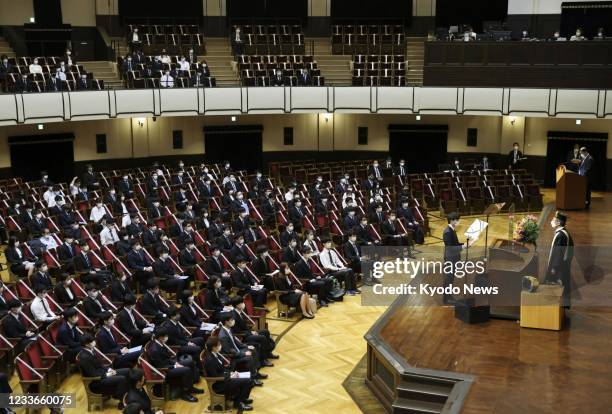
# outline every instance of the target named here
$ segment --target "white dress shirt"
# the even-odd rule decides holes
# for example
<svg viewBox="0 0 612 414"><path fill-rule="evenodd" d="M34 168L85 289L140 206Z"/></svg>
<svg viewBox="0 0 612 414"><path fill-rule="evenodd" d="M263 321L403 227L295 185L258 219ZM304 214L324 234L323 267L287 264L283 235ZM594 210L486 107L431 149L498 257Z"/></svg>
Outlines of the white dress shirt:
<svg viewBox="0 0 612 414"><path fill-rule="evenodd" d="M30 308L31 312L34 317L36 321L43 322L51 321L56 319L48 303L46 297L41 300L38 296L33 299Z"/></svg>
<svg viewBox="0 0 612 414"><path fill-rule="evenodd" d="M107 212L104 206L100 207L99 208L96 204L91 210L90 217L90 221L92 221L96 223L100 221L104 216Z"/></svg>
<svg viewBox="0 0 612 414"><path fill-rule="evenodd" d="M324 248L321 252L319 256L322 266L326 269L330 269L334 271L344 269L344 266L335 251L328 249Z"/></svg>
<svg viewBox="0 0 612 414"><path fill-rule="evenodd" d="M101 231L100 236L100 240L103 246L104 245L111 245L120 240L119 239L119 238L115 228L114 227L110 228L107 226Z"/></svg>
<svg viewBox="0 0 612 414"><path fill-rule="evenodd" d="M170 88L174 87L174 79L171 75L167 74L164 74L160 79L160 86L166 88Z"/></svg>
<svg viewBox="0 0 612 414"><path fill-rule="evenodd" d="M183 71L189 71L190 69L190 64L189 62L185 60L180 63L180 70Z"/></svg>
<svg viewBox="0 0 612 414"><path fill-rule="evenodd" d="M50 236L44 236L40 237L39 241L45 246L47 250L54 249L58 246L57 242L53 236L49 235Z"/></svg>
<svg viewBox="0 0 612 414"><path fill-rule="evenodd" d="M29 67L29 69L30 73L35 74L33 73L43 74L41 65L32 63Z"/></svg>

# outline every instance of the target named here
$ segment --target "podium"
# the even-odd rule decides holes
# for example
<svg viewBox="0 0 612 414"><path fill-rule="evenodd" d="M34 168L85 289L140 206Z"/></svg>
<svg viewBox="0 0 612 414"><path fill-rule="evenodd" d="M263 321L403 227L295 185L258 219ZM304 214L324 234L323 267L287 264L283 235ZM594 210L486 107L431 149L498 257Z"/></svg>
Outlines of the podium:
<svg viewBox="0 0 612 414"><path fill-rule="evenodd" d="M565 165L558 165L556 172L556 208L566 210L577 210L585 208L585 201L587 185L587 178L569 170Z"/></svg>
<svg viewBox="0 0 612 414"><path fill-rule="evenodd" d="M521 296L520 323L520 327L550 330L561 330L563 326L564 312L562 305L563 286L555 285L540 285L538 289L534 292L530 292L522 291Z"/></svg>

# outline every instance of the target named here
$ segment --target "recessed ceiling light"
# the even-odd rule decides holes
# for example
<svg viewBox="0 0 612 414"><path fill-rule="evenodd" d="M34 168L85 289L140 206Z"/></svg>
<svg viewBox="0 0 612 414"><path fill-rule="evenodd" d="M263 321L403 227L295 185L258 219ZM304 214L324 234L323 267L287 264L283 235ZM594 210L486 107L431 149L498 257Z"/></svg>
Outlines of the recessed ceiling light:
<svg viewBox="0 0 612 414"><path fill-rule="evenodd" d="M421 120L421 116L419 115L417 115L416 118L417 121L420 121Z"/></svg>
<svg viewBox="0 0 612 414"><path fill-rule="evenodd" d="M42 124L38 124L37 126L38 130L42 130L44 129L44 125Z"/></svg>
<svg viewBox="0 0 612 414"><path fill-rule="evenodd" d="M236 122L236 118L237 120L236 116L232 116L231 119L232 122Z"/></svg>
<svg viewBox="0 0 612 414"><path fill-rule="evenodd" d="M577 124L575 125L581 125L582 122L581 119L576 119L575 123Z"/></svg>

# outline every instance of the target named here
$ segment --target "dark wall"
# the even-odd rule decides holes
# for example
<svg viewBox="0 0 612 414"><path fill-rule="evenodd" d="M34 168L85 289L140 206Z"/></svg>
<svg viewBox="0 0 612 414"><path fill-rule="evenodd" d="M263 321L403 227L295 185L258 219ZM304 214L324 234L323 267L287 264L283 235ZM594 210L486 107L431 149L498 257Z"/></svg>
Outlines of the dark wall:
<svg viewBox="0 0 612 414"><path fill-rule="evenodd" d="M58 27L62 25L62 19L61 0L33 0L34 15L36 24L46 28Z"/></svg>
<svg viewBox="0 0 612 414"><path fill-rule="evenodd" d="M561 21L561 15L557 14L523 15L509 15L507 18L507 28L512 31L513 38L517 38L521 37L522 31L527 30L531 36L544 39L552 36L554 32L560 29Z"/></svg>
<svg viewBox="0 0 612 414"><path fill-rule="evenodd" d="M375 1L369 0L332 0L331 5L331 17L335 19L342 18L365 18L363 19L376 18L410 19L412 15L412 0L379 0Z"/></svg>
<svg viewBox="0 0 612 414"><path fill-rule="evenodd" d="M290 18L306 20L308 13L308 0L293 0L289 1L283 0L227 0L227 15L230 19L271 18Z"/></svg>
<svg viewBox="0 0 612 414"><path fill-rule="evenodd" d="M471 0L467 1L447 0L436 0L436 25L439 27L448 27L452 25L465 24L471 25L476 32L482 32L482 21L500 21L505 20L508 8L508 0Z"/></svg>
<svg viewBox="0 0 612 414"><path fill-rule="evenodd" d="M123 17L146 17L169 18L190 18L199 19L203 14L203 2L200 0L182 0L178 2L174 2L165 0L119 0L119 14Z"/></svg>

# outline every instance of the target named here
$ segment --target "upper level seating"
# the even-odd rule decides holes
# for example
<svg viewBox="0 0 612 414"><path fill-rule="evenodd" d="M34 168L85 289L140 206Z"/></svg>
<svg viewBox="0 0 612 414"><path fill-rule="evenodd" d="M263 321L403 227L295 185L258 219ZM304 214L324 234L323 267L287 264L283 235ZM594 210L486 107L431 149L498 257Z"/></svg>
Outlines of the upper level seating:
<svg viewBox="0 0 612 414"><path fill-rule="evenodd" d="M233 26L230 33L234 34L237 27L240 27L243 38L244 46L242 52L247 55L289 55L293 54L298 55L305 53L305 47L304 34L301 25L293 25L283 24L277 25L271 24L269 25L247 25Z"/></svg>
<svg viewBox="0 0 612 414"><path fill-rule="evenodd" d="M118 68L122 68L121 72L126 88L155 88L160 87L160 79L165 71L169 70L174 80L174 87L190 87L194 86L209 87L216 87L216 79L212 77L209 69L202 66L202 62L196 62L190 63L190 71L180 71L180 56L170 56L171 63L161 63L156 66L153 63L156 56L145 56L146 63L135 63L132 70L125 70L125 59L121 57L117 59ZM197 73L201 73L200 82L198 85L196 76Z"/></svg>
<svg viewBox="0 0 612 414"><path fill-rule="evenodd" d="M406 63L404 55L354 55L352 62L353 71L352 78L352 82L353 86L406 86Z"/></svg>
<svg viewBox="0 0 612 414"><path fill-rule="evenodd" d="M142 49L145 54L152 54L159 53L163 48L170 54L186 54L189 49L193 48L196 54L205 54L205 44L198 25L168 24L159 24L147 25L131 24L127 26L129 30L128 39L133 30L137 27L142 43Z"/></svg>
<svg viewBox="0 0 612 414"><path fill-rule="evenodd" d="M361 24L359 25L333 25L331 38L332 48L332 54L342 54L346 55L363 54L405 54L406 50L406 45L405 30L403 25L374 25Z"/></svg>
<svg viewBox="0 0 612 414"><path fill-rule="evenodd" d="M7 58L11 67L11 73L8 73L5 80L5 90L8 92L29 92L62 91L73 91L79 89L83 89L104 90L104 80L94 79L94 74L86 71L82 65L78 64L74 64L70 66L65 66L64 74L67 80L62 80L57 88L53 87L52 77L56 75L56 69L64 59L56 56L42 57L30 57L25 56L14 58ZM31 74L29 67L36 58L42 69L42 74L37 73ZM87 88L83 88L79 83L80 79L83 74L87 74ZM22 75L27 74L27 81L25 86L22 81Z"/></svg>
<svg viewBox="0 0 612 414"><path fill-rule="evenodd" d="M320 86L324 86L324 79L321 75L320 71L317 67L317 63L312 56L306 55L262 55L264 56L256 55L251 56L245 55L239 55L237 63L237 69L240 75L243 86L269 86L277 84L273 78L277 70L282 70L282 85L289 86L295 86L299 84L304 84L298 78L302 69L308 70L309 80L307 85Z"/></svg>

